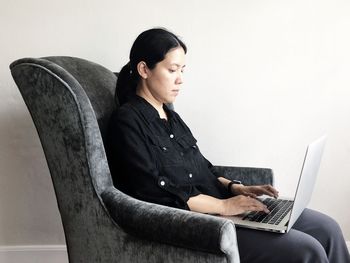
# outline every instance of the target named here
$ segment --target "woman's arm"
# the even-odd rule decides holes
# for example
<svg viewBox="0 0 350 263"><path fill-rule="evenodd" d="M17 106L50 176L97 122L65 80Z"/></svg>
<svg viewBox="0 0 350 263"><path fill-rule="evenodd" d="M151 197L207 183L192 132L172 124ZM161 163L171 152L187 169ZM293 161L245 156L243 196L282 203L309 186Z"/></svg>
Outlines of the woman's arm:
<svg viewBox="0 0 350 263"><path fill-rule="evenodd" d="M278 196L278 192L273 186L269 185L263 185L245 186L241 184L232 184L230 190L233 194L238 195L242 195L249 196L255 198L258 196L263 195L268 195L272 197L277 198ZM218 180L227 188L229 183L231 182L231 181L223 177L218 177Z"/></svg>
<svg viewBox="0 0 350 263"><path fill-rule="evenodd" d="M241 214L245 212L252 211L263 211L269 214L269 211L265 205L257 200L256 199L241 195L233 197L226 199L218 199L208 195L200 194L192 197L188 200L187 204L191 211L203 213L215 214L224 215L236 215Z"/></svg>

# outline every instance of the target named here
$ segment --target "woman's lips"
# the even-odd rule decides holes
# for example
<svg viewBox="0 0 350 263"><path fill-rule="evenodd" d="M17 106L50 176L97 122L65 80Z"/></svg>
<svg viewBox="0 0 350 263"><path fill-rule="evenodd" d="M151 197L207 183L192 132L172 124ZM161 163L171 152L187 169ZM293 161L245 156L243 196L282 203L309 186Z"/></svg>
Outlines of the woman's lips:
<svg viewBox="0 0 350 263"><path fill-rule="evenodd" d="M179 92L179 90L171 90L172 96L177 96Z"/></svg>

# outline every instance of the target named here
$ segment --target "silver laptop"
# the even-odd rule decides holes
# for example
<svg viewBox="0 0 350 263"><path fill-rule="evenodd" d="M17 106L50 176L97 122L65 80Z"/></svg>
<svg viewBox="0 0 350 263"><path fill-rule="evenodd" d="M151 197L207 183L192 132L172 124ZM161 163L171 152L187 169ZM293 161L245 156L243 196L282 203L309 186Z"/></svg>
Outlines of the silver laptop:
<svg viewBox="0 0 350 263"><path fill-rule="evenodd" d="M222 216L224 217L233 220L237 226L260 230L269 231L280 233L285 233L289 231L300 215L308 204L311 198L320 164L323 151L325 146L326 136L322 136L321 138L308 145L305 156L299 180L294 199L292 198L282 198L276 199L268 197L269 198L260 198L258 199L267 205L270 211L269 215L263 212L252 212L236 216Z"/></svg>

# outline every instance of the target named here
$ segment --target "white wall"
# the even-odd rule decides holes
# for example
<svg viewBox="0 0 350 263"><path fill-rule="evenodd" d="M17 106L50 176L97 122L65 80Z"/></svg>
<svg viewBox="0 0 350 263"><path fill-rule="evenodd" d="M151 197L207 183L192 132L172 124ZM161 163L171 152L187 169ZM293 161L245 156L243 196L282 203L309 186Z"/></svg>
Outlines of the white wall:
<svg viewBox="0 0 350 263"><path fill-rule="evenodd" d="M176 104L176 108L198 139L202 152L215 164L267 167L273 168L276 176L276 184L282 194L289 195L293 194L307 143L326 132L329 138L315 191L310 207L320 210L336 218L344 231L346 239L350 241L350 211L346 201L350 182L350 141L349 137L350 91L350 34L350 2L343 0L263 1L259 0L227 1L180 0L176 1L107 1L87 0L83 1L1 0L0 17L0 97L0 246L55 244L64 244L64 237L51 182L40 143L26 107L10 75L8 65L16 59L24 57L38 57L52 55L71 55L95 61L117 72L127 61L129 49L133 41L142 30L157 26L164 26L182 36L188 47L185 84Z"/></svg>

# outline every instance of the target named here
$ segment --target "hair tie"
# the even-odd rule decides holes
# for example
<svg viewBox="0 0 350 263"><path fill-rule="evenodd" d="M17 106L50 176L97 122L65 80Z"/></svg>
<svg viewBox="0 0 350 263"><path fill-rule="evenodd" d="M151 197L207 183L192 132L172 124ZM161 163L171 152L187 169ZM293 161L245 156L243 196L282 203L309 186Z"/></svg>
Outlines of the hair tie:
<svg viewBox="0 0 350 263"><path fill-rule="evenodd" d="M131 68L131 65L130 60L127 64L127 67L128 65L130 75L132 75L133 72Z"/></svg>

